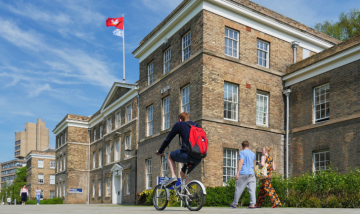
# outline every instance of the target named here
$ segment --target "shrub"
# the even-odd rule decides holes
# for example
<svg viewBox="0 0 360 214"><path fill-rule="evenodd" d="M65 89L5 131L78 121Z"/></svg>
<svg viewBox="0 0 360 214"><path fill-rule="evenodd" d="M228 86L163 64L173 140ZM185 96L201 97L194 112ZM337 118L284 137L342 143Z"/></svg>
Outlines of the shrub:
<svg viewBox="0 0 360 214"><path fill-rule="evenodd" d="M51 199L40 200L40 204L63 204L63 202L62 198L58 198L60 197ZM37 204L37 201L35 200L29 200L25 203L28 204Z"/></svg>

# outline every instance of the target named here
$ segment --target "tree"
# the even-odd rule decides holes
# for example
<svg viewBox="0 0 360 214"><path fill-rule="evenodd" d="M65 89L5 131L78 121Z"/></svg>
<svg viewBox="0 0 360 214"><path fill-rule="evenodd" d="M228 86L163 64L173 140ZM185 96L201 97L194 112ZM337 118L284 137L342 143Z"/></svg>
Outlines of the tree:
<svg viewBox="0 0 360 214"><path fill-rule="evenodd" d="M10 197L12 193L12 196L14 196L10 198L15 199L16 199L17 203L21 202L20 191L24 184L25 185L26 185L27 169L27 167L23 167L16 170L16 177L10 186L6 181L3 189L2 187L2 191L0 194L0 198L3 196L5 200L6 200L5 196Z"/></svg>
<svg viewBox="0 0 360 214"><path fill-rule="evenodd" d="M315 28L315 29L340 40L344 41L360 34L360 11L357 9L353 9L349 12L345 14L343 11L339 16L339 20L335 22L331 21L332 22L326 21L322 23L316 23Z"/></svg>

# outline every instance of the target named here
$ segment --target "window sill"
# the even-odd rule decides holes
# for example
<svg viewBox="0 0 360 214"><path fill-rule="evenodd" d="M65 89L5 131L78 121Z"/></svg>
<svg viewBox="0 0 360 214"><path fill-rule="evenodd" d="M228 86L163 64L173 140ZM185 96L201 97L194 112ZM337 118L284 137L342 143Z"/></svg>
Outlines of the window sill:
<svg viewBox="0 0 360 214"><path fill-rule="evenodd" d="M225 118L222 119L229 121L238 122L238 120L231 119Z"/></svg>

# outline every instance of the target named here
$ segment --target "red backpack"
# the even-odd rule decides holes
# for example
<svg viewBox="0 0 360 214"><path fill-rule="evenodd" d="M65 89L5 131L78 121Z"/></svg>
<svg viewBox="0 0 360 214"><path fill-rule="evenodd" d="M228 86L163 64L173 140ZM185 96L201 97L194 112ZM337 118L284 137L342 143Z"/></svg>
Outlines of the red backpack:
<svg viewBox="0 0 360 214"><path fill-rule="evenodd" d="M189 144L187 146L187 150L189 155L195 158L200 159L205 158L207 155L208 142L205 131L203 130L201 126L197 127L196 127L192 125L187 122L185 122L186 124L190 126L189 140Z"/></svg>

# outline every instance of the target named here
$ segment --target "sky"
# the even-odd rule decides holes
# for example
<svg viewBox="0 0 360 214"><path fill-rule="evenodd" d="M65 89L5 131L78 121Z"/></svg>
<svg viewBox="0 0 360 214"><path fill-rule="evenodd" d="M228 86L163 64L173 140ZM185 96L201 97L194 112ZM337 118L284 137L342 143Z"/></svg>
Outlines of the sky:
<svg viewBox="0 0 360 214"><path fill-rule="evenodd" d="M89 116L93 114L100 108L114 81L122 81L123 54L122 38L113 36L113 27L106 27L105 22L108 17L115 18L125 15L125 37L126 83L135 83L139 76L139 67L138 60L133 57L132 53L138 46L141 40L167 16L182 0L62 0L54 0L50 1L40 0L27 1L23 0L0 0L0 149L0 163L14 159L15 132L24 130L25 123L29 122L36 123L37 117L45 121L50 135L50 147L55 148L55 137L52 132L55 127L68 113ZM252 0L257 3L309 26L314 27L316 23L328 20L336 21L342 11L347 12L351 9L358 8L358 0L291 0Z"/></svg>

